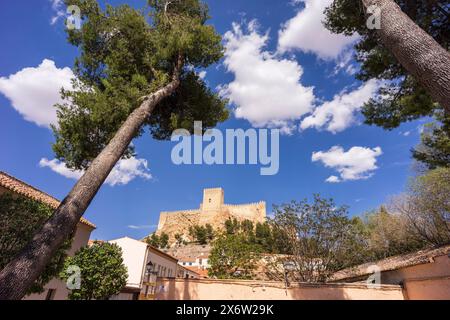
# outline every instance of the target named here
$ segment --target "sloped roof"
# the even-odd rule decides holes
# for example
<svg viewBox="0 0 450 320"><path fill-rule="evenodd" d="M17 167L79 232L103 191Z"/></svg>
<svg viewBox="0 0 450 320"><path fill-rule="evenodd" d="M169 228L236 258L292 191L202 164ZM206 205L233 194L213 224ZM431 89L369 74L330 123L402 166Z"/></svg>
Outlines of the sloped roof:
<svg viewBox="0 0 450 320"><path fill-rule="evenodd" d="M155 253L163 256L164 257L168 258L178 263L178 258L175 257L149 244L147 244L148 248Z"/></svg>
<svg viewBox="0 0 450 320"><path fill-rule="evenodd" d="M27 197L34 200L39 201L55 209L60 205L60 201L46 193L0 170L0 186L5 188L9 190L14 193ZM80 222L92 228L97 228L93 223L82 217L81 216Z"/></svg>
<svg viewBox="0 0 450 320"><path fill-rule="evenodd" d="M176 266L180 269L183 269L196 274L196 275L201 276L199 272L198 274L198 271L194 271L197 269L191 267L189 268L179 264Z"/></svg>
<svg viewBox="0 0 450 320"><path fill-rule="evenodd" d="M366 276L372 273L368 268L373 265L379 266L381 272L386 271L390 271L421 264L432 263L434 257L450 254L450 245L446 245L438 248L430 248L411 253L391 257L381 260L367 263L342 270L337 272L331 277L331 281L340 281L340 280L356 278Z"/></svg>
<svg viewBox="0 0 450 320"><path fill-rule="evenodd" d="M196 273L202 277L204 278L208 278L208 271L207 269L203 269L195 266L185 266L183 267L191 271Z"/></svg>

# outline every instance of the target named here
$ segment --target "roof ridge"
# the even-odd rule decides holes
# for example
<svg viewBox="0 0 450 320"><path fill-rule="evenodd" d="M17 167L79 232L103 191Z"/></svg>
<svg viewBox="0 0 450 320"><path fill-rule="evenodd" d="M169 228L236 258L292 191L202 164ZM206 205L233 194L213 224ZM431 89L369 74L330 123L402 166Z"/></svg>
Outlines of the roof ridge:
<svg viewBox="0 0 450 320"><path fill-rule="evenodd" d="M18 178L11 175L5 172L0 170L0 175L2 174L7 176L7 177L17 181L27 186L42 194L47 196L59 202L61 202L62 201L58 199L44 191L41 190Z"/></svg>
<svg viewBox="0 0 450 320"><path fill-rule="evenodd" d="M61 201L47 193L19 179L5 172L0 170L0 185L7 189L20 195L46 204L55 209L58 207ZM95 224L94 224L85 218L81 216L80 222L93 228L96 228ZM9 183L2 180L2 177L7 180L9 180ZM20 190L24 188L29 190ZM12 185L9 184L12 182Z"/></svg>

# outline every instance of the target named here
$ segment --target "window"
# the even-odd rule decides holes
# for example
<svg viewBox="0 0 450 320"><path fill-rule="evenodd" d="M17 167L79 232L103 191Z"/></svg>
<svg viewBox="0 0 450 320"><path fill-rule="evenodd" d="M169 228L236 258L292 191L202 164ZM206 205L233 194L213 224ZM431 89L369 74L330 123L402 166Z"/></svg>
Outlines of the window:
<svg viewBox="0 0 450 320"><path fill-rule="evenodd" d="M45 300L54 300L55 292L56 294L56 289L48 289Z"/></svg>

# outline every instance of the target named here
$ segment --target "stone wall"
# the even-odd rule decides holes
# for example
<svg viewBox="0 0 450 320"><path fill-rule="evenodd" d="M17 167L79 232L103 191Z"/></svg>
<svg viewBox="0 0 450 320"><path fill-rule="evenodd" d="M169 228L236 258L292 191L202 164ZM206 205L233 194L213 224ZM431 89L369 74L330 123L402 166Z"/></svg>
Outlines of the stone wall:
<svg viewBox="0 0 450 320"><path fill-rule="evenodd" d="M167 212L161 212L156 233L159 235L164 232L168 234L172 244L175 241L174 236L178 233L184 235L186 240L191 240L188 236L188 230L190 226L199 225L211 224L214 229L218 230L222 229L226 220L230 218L235 218L240 221L245 220L249 220L255 223L266 221L266 206L264 201L255 203L232 205L224 203L224 194L222 188L215 188L213 189L205 189L203 193L203 200L198 209L190 210L183 210Z"/></svg>

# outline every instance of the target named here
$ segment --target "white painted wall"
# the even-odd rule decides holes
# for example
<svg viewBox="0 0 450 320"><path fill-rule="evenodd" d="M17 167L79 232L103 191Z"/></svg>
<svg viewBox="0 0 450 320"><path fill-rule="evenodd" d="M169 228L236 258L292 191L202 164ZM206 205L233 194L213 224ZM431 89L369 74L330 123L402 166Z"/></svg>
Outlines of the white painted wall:
<svg viewBox="0 0 450 320"><path fill-rule="evenodd" d="M122 254L124 262L128 270L128 274L127 287L132 288L140 289L142 278L144 274L145 270L146 261L147 255L147 244L141 241L136 240L128 237L123 237L125 238L121 238L109 241L109 243L114 243L122 248Z"/></svg>

